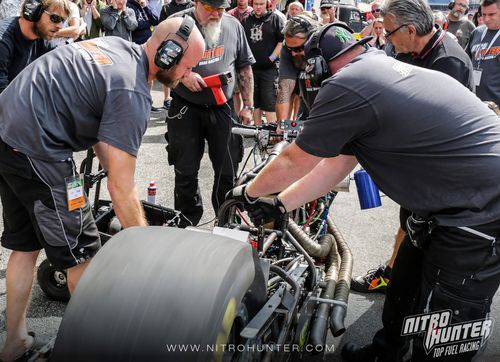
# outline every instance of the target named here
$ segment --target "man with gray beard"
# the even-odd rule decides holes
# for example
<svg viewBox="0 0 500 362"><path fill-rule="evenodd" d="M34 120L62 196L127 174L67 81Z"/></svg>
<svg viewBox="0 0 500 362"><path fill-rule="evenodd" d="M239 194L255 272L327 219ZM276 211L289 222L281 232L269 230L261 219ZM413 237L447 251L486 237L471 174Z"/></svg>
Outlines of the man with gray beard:
<svg viewBox="0 0 500 362"><path fill-rule="evenodd" d="M253 75L251 66L255 61L245 36L243 28L238 20L223 12L229 5L228 0L196 0L194 7L173 16L192 16L205 39L205 52L202 59L187 78L183 79L179 86L172 91L172 103L167 115L168 163L174 166L175 176L174 205L184 216L181 226L197 225L202 216L203 207L198 184L198 172L204 151L205 139L208 143L210 159L215 173L212 195L212 204L216 213L226 194L231 189L243 151L241 137L231 134L232 123L238 118L234 111L233 102L234 80L221 87L227 102L217 101L211 89L204 80L205 77L228 73L230 80L238 79L244 107L239 114L240 121L246 124L252 122L253 104Z"/></svg>

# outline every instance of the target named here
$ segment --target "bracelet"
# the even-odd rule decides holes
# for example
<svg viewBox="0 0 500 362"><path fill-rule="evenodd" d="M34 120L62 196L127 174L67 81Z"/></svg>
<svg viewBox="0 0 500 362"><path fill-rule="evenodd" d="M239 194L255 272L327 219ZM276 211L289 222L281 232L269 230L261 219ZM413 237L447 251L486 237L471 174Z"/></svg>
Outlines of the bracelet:
<svg viewBox="0 0 500 362"><path fill-rule="evenodd" d="M245 106L244 105L243 110L247 109L245 110L251 110L249 111L253 112L255 108L254 106Z"/></svg>

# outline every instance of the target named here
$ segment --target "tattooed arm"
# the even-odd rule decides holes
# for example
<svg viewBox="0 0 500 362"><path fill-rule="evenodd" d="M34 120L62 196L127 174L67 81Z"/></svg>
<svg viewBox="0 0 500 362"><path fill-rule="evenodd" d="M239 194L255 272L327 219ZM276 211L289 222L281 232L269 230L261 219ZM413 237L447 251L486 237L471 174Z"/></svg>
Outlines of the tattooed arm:
<svg viewBox="0 0 500 362"><path fill-rule="evenodd" d="M278 122L282 120L289 119L290 117L292 108L291 97L296 84L296 80L292 79L280 79L278 85L278 92L276 102L276 114Z"/></svg>
<svg viewBox="0 0 500 362"><path fill-rule="evenodd" d="M253 102L254 82L252 69L250 65L238 69L238 75L239 85L244 107L240 112L239 117L243 124L250 124L252 121L252 115L253 111L245 107L253 107Z"/></svg>

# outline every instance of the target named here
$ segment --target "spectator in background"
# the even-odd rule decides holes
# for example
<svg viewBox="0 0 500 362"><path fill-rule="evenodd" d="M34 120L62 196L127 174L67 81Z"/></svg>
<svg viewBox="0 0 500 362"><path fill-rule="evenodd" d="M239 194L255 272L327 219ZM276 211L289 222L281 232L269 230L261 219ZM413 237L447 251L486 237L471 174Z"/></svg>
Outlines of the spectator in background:
<svg viewBox="0 0 500 362"><path fill-rule="evenodd" d="M0 21L0 93L3 92L8 85L25 67L36 59L55 47L47 41L54 38L55 34L62 28L62 24L68 17L70 13L70 9L67 0L43 0L40 2L31 0L27 0L23 5L23 9L22 16L11 17ZM28 7L31 11L25 11Z"/></svg>
<svg viewBox="0 0 500 362"><path fill-rule="evenodd" d="M134 11L138 26L132 31L132 41L137 44L144 44L151 35L155 25L159 24L158 18L152 11L148 4L148 0L127 0L127 6Z"/></svg>
<svg viewBox="0 0 500 362"><path fill-rule="evenodd" d="M253 120L255 125L261 125L262 121L262 111L265 111L266 119L266 123L276 123L275 103L278 78L278 72L277 63L281 51L283 38L282 30L284 26L283 20L275 12L267 11L267 0L254 0L253 5L254 11L246 18L242 22L243 27L251 50L254 55L256 61L252 66L254 81L254 107Z"/></svg>
<svg viewBox="0 0 500 362"><path fill-rule="evenodd" d="M474 24L470 21L468 19L465 15L468 10L469 2L468 0L456 0L449 3L450 11L447 16L448 20L448 27L447 31L453 34L457 37L459 43L462 48L465 48L469 40L470 36L472 32L475 28Z"/></svg>
<svg viewBox="0 0 500 362"><path fill-rule="evenodd" d="M118 36L126 40L132 41L132 32L137 28L138 24L133 10L127 7L126 0L111 0L111 5L108 6L102 9L100 13L101 17L101 21L104 31L105 36Z"/></svg>
<svg viewBox="0 0 500 362"><path fill-rule="evenodd" d="M237 0L237 6L234 8L228 11L227 13L232 16L239 20L242 23L243 19L250 15L253 10L253 8L248 5L248 0Z"/></svg>
<svg viewBox="0 0 500 362"><path fill-rule="evenodd" d="M375 1L371 3L371 16L372 18L368 21L368 25L360 32L360 36L363 37L370 35L372 35L373 31L373 24L375 19L379 19L382 18L381 11L381 3L377 1Z"/></svg>
<svg viewBox="0 0 500 362"><path fill-rule="evenodd" d="M337 20L336 19L334 1L332 0L321 0L320 4L321 16L322 20L323 18L323 24L332 23Z"/></svg>
<svg viewBox="0 0 500 362"><path fill-rule="evenodd" d="M294 1L288 5L288 10L287 14L288 18L302 14L304 12L304 8L302 4L298 1Z"/></svg>
<svg viewBox="0 0 500 362"><path fill-rule="evenodd" d="M15 16L18 16L21 10L21 3L23 3L19 0L3 0L1 1L0 2L0 20Z"/></svg>
<svg viewBox="0 0 500 362"><path fill-rule="evenodd" d="M284 31L284 41L280 57L278 90L276 104L276 115L278 120L290 119L292 114L293 104L292 102L294 93L299 93L299 97L302 105L302 113L300 119L306 118L313 103L319 88L311 85L306 76L304 71L306 66L306 62L304 52L304 45L311 35L319 29L320 25L317 21L303 14L295 17L291 17L285 24ZM297 118L295 114L293 118Z"/></svg>
<svg viewBox="0 0 500 362"><path fill-rule="evenodd" d="M472 22L477 27L484 24L482 17L481 8L480 6L474 15Z"/></svg>
<svg viewBox="0 0 500 362"><path fill-rule="evenodd" d="M80 15L83 19L86 25L86 30L85 39L89 39L96 38L101 36L101 32L102 26L100 16L100 12L106 5L100 0L83 0L79 2L80 11Z"/></svg>
<svg viewBox="0 0 500 362"><path fill-rule="evenodd" d="M253 8L248 5L248 0L237 0L237 6L226 13L234 17L240 21L240 23L249 15L253 12ZM234 81L234 87L233 102L234 108L236 115L239 115L241 109L243 104L241 93L239 87L238 79L236 78Z"/></svg>
<svg viewBox="0 0 500 362"><path fill-rule="evenodd" d="M151 10L154 15L159 19L163 5L164 5L163 0L149 0L148 2L148 6Z"/></svg>
<svg viewBox="0 0 500 362"><path fill-rule="evenodd" d="M280 0L269 0L269 8L268 10L277 14L281 19L284 25L287 19L283 12L280 11L277 7L277 6L280 2Z"/></svg>
<svg viewBox="0 0 500 362"><path fill-rule="evenodd" d="M162 6L160 14L160 22L166 19L172 15L178 12L185 10L194 6L194 2L190 0L172 0L167 4ZM172 99L170 95L170 88L163 86L164 96L164 109L170 109Z"/></svg>
<svg viewBox="0 0 500 362"><path fill-rule="evenodd" d="M476 88L476 94L482 101L492 101L500 106L500 0L482 0L481 5L481 11L484 24L474 30L466 50L472 61L474 68L474 79Z"/></svg>
<svg viewBox="0 0 500 362"><path fill-rule="evenodd" d="M56 46L60 46L71 43L78 39L82 35L86 34L86 25L82 18L78 7L75 3L70 0L68 0L68 4L70 8L70 16L64 21L61 29L56 33L54 39L50 42Z"/></svg>
<svg viewBox="0 0 500 362"><path fill-rule="evenodd" d="M383 21L383 18L376 18L373 20L372 27L372 31L371 36L372 34L373 38L369 43L369 44L378 49L384 50L386 45L386 41L384 32L385 32Z"/></svg>

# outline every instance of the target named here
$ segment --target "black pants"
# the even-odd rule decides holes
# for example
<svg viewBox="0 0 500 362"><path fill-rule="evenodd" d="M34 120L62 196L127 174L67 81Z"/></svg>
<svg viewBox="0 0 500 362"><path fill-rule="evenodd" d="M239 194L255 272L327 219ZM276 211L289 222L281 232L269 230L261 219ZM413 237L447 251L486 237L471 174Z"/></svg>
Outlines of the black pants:
<svg viewBox="0 0 500 362"><path fill-rule="evenodd" d="M203 155L206 139L209 149L209 155L215 174L212 192L212 203L215 213L224 201L226 193L233 187L233 183L237 173L238 163L242 160L243 152L241 136L231 135L232 119L237 119L231 100L224 105L207 107L194 105L179 97L174 95L172 101L171 107L168 112L167 120L168 162L175 168L174 208L182 212L185 217L180 226L197 225L203 214L203 206L198 181L198 173Z"/></svg>
<svg viewBox="0 0 500 362"><path fill-rule="evenodd" d="M433 350L425 351L422 344L426 335L422 333L408 337L402 337L402 329L405 317L436 311L448 309L452 311L451 324L482 319L488 315L493 297L500 283L500 247L491 241L454 227L437 227L432 231L430 244L424 249L416 249L406 235L399 251L393 269L392 278L388 288L383 313L383 329L379 330L373 340L374 345L380 361L402 361L409 349L410 338L413 338L412 361L470 361L478 351L476 350L465 353L442 355L437 359ZM494 237L500 237L500 223L497 222L472 228Z"/></svg>

